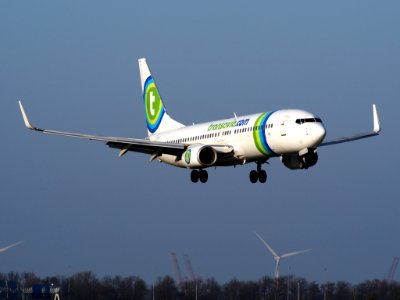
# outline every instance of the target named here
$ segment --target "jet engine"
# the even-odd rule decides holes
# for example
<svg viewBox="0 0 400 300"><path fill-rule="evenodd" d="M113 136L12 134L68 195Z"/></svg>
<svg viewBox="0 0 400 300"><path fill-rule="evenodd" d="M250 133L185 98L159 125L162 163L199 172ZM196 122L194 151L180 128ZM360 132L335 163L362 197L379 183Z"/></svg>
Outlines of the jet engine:
<svg viewBox="0 0 400 300"><path fill-rule="evenodd" d="M217 158L217 152L211 146L203 145L192 145L183 153L182 158L183 165L189 168L194 168L208 167L212 165L216 162Z"/></svg>
<svg viewBox="0 0 400 300"><path fill-rule="evenodd" d="M313 166L317 163L318 159L318 155L316 149L308 149L308 152L302 155L298 154L282 155L281 160L286 167L293 170L296 169L308 169L308 168Z"/></svg>

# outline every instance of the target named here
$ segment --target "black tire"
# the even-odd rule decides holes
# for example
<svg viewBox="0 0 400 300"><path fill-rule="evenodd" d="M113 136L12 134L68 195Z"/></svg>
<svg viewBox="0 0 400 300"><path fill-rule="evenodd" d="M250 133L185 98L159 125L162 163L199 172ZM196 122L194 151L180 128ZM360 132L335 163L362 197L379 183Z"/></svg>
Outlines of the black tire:
<svg viewBox="0 0 400 300"><path fill-rule="evenodd" d="M251 183L256 183L258 180L258 176L259 178L258 172L254 170L252 170L249 175L249 176Z"/></svg>
<svg viewBox="0 0 400 300"><path fill-rule="evenodd" d="M265 170L260 170L258 174L260 184L261 183L265 183L267 180L267 174Z"/></svg>
<svg viewBox="0 0 400 300"><path fill-rule="evenodd" d="M199 179L200 174L199 173L197 170L192 170L191 173L191 180L193 183L197 183Z"/></svg>
<svg viewBox="0 0 400 300"><path fill-rule="evenodd" d="M199 171L199 178L202 183L206 183L208 179L208 172L206 170L203 170Z"/></svg>

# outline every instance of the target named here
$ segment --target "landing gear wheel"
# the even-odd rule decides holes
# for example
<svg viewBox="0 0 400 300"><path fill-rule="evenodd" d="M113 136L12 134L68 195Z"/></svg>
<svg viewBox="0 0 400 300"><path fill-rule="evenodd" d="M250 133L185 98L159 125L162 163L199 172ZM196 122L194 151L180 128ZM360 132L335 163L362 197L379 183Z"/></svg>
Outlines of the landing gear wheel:
<svg viewBox="0 0 400 300"><path fill-rule="evenodd" d="M266 171L261 169L262 162L257 162L257 168L256 170L252 170L249 175L250 180L252 183L256 183L258 181L261 183L265 183L267 179L267 175Z"/></svg>
<svg viewBox="0 0 400 300"><path fill-rule="evenodd" d="M192 170L191 173L191 180L193 183L197 183L199 179L200 175L198 171L196 170Z"/></svg>
<svg viewBox="0 0 400 300"><path fill-rule="evenodd" d="M249 176L251 183L256 183L258 180L259 175L257 171L256 170L252 170L249 175Z"/></svg>
<svg viewBox="0 0 400 300"><path fill-rule="evenodd" d="M258 177L260 178L258 178L260 183L265 183L267 179L267 174L265 170L260 170L258 173Z"/></svg>
<svg viewBox="0 0 400 300"><path fill-rule="evenodd" d="M206 183L208 179L208 172L205 170L200 170L199 173L199 178L202 183Z"/></svg>

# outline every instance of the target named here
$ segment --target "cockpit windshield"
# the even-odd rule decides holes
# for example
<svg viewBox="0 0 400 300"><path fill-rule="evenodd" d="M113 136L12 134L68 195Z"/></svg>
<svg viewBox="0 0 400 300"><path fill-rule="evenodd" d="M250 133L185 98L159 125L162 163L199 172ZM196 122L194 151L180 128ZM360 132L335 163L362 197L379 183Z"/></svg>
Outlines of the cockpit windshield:
<svg viewBox="0 0 400 300"><path fill-rule="evenodd" d="M298 124L309 123L313 123L317 122L318 123L322 123L322 120L319 118L304 118L300 119L296 119L295 123L296 122Z"/></svg>

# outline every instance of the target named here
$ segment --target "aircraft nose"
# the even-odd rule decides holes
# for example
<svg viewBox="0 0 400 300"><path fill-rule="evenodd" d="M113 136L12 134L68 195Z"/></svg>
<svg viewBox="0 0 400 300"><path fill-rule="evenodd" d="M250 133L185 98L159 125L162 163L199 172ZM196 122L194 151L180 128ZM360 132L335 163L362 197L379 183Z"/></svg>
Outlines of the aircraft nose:
<svg viewBox="0 0 400 300"><path fill-rule="evenodd" d="M318 147L325 137L326 133L325 128L322 123L313 123L308 126L308 147L310 148L314 148Z"/></svg>
<svg viewBox="0 0 400 300"><path fill-rule="evenodd" d="M315 145L319 145L323 140L325 138L326 132L325 128L322 123L318 124L315 124L315 128L313 130L313 134L315 138Z"/></svg>

